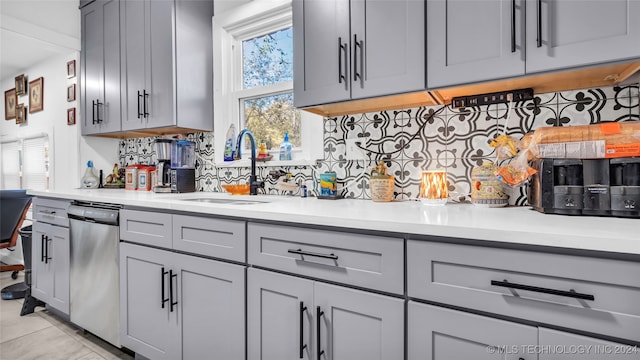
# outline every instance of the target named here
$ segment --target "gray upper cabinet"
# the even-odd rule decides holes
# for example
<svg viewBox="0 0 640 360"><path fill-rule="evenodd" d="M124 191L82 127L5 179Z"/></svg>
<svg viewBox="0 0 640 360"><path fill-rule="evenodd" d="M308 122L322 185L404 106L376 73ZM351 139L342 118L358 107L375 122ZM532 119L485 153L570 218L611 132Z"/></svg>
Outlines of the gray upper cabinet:
<svg viewBox="0 0 640 360"><path fill-rule="evenodd" d="M401 0L368 1L364 0L293 0L294 53L294 99L296 107L301 107L341 101L425 90L425 10L423 1Z"/></svg>
<svg viewBox="0 0 640 360"><path fill-rule="evenodd" d="M121 9L121 32L122 64L123 68L121 81L122 85L123 116L122 131L176 127L209 131L213 129L212 106L213 91L212 74L212 27L213 1L159 0L145 0L143 1L125 1Z"/></svg>
<svg viewBox="0 0 640 360"><path fill-rule="evenodd" d="M82 135L88 135L115 132L121 130L120 73L120 26L119 22L120 6L120 0L97 0L82 8L81 12L82 46L80 73L80 104Z"/></svg>
<svg viewBox="0 0 640 360"><path fill-rule="evenodd" d="M527 58L526 69L527 73L537 72L623 60L640 56L640 2L635 0L611 0L607 1L575 0L565 0L547 1L526 1L526 46Z"/></svg>
<svg viewBox="0 0 640 360"><path fill-rule="evenodd" d="M457 0L434 0L427 2L427 38L428 48L427 57L428 69L427 80L429 88L433 88L524 75L525 71L524 36L524 0L493 0L479 1Z"/></svg>
<svg viewBox="0 0 640 360"><path fill-rule="evenodd" d="M349 38L349 0L293 0L294 80L294 102L296 107L341 101L350 99L350 72L349 59L350 55Z"/></svg>

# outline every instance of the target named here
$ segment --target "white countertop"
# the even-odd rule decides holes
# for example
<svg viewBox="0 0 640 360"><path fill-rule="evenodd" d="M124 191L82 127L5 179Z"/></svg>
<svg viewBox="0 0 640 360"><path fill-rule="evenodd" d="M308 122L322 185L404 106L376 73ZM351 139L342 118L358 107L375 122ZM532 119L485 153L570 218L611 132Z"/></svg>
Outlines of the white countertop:
<svg viewBox="0 0 640 360"><path fill-rule="evenodd" d="M634 254L640 254L640 220L584 216L580 217L542 214L525 207L483 208L468 204L448 204L444 206L425 206L417 202L401 202L379 203L368 200L343 199L335 200L264 195L254 196L234 196L224 193L201 192L178 194L166 194L116 189L73 189L57 191L27 191L31 195L63 199L100 202L188 212L297 223L413 234L463 238L501 242ZM192 198L215 198L266 201L266 203L246 205L216 204L179 200Z"/></svg>

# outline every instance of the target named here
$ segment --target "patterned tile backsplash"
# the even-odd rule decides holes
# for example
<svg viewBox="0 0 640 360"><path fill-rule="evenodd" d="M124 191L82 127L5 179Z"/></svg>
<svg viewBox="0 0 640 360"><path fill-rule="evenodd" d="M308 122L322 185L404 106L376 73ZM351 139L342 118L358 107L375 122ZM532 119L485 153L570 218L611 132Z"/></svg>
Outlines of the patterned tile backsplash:
<svg viewBox="0 0 640 360"><path fill-rule="evenodd" d="M542 94L536 95L534 99L513 104L510 116L507 120L509 110L506 104L454 109L448 106L423 107L324 118L324 159L318 160L315 166L259 166L259 177L266 180L266 191L272 195L280 192L275 188L276 180L268 176L270 171L279 169L292 174L294 182L306 184L311 193L317 194L317 174L328 171L336 171L338 188L344 198L371 199L368 185L369 169L383 159L395 177L394 198L409 199L418 197L421 170L446 169L451 196L457 198L470 194L471 169L487 160L495 161L495 149L489 146L490 141L504 131L519 139L526 133L545 126L565 126L594 124L602 122L640 120L640 84ZM196 178L198 191L223 191L220 184L249 181L250 169L246 167L217 167L214 162L213 132L188 134L187 138L196 143ZM154 145L155 137L121 140L119 150L121 166L139 163L152 164L157 161ZM349 138L367 138L368 160L346 160L345 141ZM511 205L526 205L526 187L509 188Z"/></svg>

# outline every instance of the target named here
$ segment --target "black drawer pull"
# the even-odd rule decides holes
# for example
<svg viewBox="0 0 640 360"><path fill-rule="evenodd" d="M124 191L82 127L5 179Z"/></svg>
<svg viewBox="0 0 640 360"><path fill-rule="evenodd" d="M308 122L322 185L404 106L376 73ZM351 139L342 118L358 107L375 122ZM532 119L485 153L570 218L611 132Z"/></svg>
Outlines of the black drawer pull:
<svg viewBox="0 0 640 360"><path fill-rule="evenodd" d="M306 251L304 251L301 249L288 249L287 253L298 254L304 256L310 256L329 259L338 260L338 256L332 253L330 254L325 254Z"/></svg>
<svg viewBox="0 0 640 360"><path fill-rule="evenodd" d="M501 281L492 280L491 283L492 286L496 286L516 289L537 292L574 298L587 300L594 301L595 299L593 295L578 293L572 290L568 291L558 290L533 286L514 283L508 282L507 280Z"/></svg>

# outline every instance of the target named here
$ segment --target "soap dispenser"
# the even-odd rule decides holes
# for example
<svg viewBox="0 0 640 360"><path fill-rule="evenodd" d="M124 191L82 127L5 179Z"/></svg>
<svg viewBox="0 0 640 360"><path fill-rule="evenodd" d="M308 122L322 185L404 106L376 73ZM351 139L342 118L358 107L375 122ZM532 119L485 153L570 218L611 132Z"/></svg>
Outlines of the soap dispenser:
<svg viewBox="0 0 640 360"><path fill-rule="evenodd" d="M292 144L289 141L288 131L287 133L286 131L284 138L284 140L280 145L279 160L292 160L292 156L291 152L292 148Z"/></svg>
<svg viewBox="0 0 640 360"><path fill-rule="evenodd" d="M87 167L83 176L81 179L81 188L89 189L98 188L99 183L99 179L98 178L95 174L93 170L93 164L92 160L87 162Z"/></svg>

